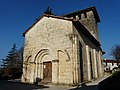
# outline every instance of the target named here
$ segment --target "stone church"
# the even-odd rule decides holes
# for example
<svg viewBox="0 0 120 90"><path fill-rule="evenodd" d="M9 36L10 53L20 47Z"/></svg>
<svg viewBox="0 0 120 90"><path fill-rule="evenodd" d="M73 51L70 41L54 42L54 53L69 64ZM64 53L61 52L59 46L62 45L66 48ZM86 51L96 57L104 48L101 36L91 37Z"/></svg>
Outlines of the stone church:
<svg viewBox="0 0 120 90"><path fill-rule="evenodd" d="M71 13L63 16L56 16L52 15L44 14L34 23L23 33L25 39L24 46L24 50L23 59L24 57L23 64L23 74L21 80L23 82L28 83L32 83L36 82L36 78L40 78L43 80L40 82L49 82L57 84L68 84L70 85L84 83L103 76L103 71L102 56L103 52L101 48L101 45L99 41L97 24L101 21L98 15L97 11L95 7L91 7L86 9L74 12Z"/></svg>

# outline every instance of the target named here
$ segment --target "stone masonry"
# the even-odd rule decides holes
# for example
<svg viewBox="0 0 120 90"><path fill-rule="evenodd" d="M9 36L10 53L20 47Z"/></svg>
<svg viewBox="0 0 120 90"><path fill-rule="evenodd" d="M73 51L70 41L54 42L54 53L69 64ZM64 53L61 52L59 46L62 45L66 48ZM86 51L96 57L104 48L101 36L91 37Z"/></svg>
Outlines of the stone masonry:
<svg viewBox="0 0 120 90"><path fill-rule="evenodd" d="M24 56L23 69L23 74L21 80L23 82L28 83L32 83L36 82L36 78L38 78L42 79L42 82L51 82L57 84L68 84L70 85L83 83L99 77L103 77L102 53L102 49L101 49L98 37L97 23L99 22L99 18L96 11L95 7L90 8L69 14L68 14L64 16L59 16L47 15L45 14L38 19L29 29L24 32L25 41L24 44L24 53L23 58Z"/></svg>

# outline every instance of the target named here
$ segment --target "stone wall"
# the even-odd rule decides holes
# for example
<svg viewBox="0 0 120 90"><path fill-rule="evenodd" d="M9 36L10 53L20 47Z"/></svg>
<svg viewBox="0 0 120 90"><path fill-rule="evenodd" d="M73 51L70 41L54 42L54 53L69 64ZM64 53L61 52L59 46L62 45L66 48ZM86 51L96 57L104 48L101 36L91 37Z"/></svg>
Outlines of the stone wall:
<svg viewBox="0 0 120 90"><path fill-rule="evenodd" d="M77 64L78 62L81 68L81 65L84 67L82 69L84 70L80 70L80 74L80 76L82 72L81 71L83 71L83 80L84 82L89 81L93 79L95 79L99 77L102 77L104 72L103 71L102 55L102 51L100 47L96 46L92 41L90 41L88 36L86 36L74 27L74 33L77 37L77 44L78 42L77 47L77 49L80 50L80 47L82 52L77 51L79 52L77 53L78 57L78 61ZM80 65L81 61L82 59L82 65L81 63ZM82 53L82 56L79 54Z"/></svg>
<svg viewBox="0 0 120 90"><path fill-rule="evenodd" d="M52 83L71 84L78 84L84 82L90 81L91 80L102 76L103 75L102 62L101 63L102 53L101 48L97 46L91 41L90 41L89 37L82 33L78 30L74 26L72 21L67 20L44 16L25 34L24 57L23 55L24 60L23 65L23 69L22 82L30 83L34 83L38 77L39 78L44 79L43 72L44 66L43 62L51 62L52 64ZM93 14L90 10L90 12L87 12L87 16L91 16L80 20L80 21L90 32L98 41L98 38L97 25L93 16ZM95 37L91 32L91 30L95 32ZM82 13L81 15L82 19L84 16Z"/></svg>
<svg viewBox="0 0 120 90"><path fill-rule="evenodd" d="M93 11L88 11L90 12L86 12L86 18L84 12L82 15L81 13L81 18L80 21L82 25L83 23L84 28L85 26L87 30L91 32L90 33L98 40L98 36L97 23L94 16Z"/></svg>
<svg viewBox="0 0 120 90"><path fill-rule="evenodd" d="M72 32L72 22L70 21L58 19L48 17L44 17L33 27L31 29L25 36L24 56L24 62L27 62L27 64L33 63L33 68L34 66L33 72L29 72L27 71L29 74L26 76L24 76L28 79L26 81L33 83L34 82L36 77L43 78L42 72L43 74L42 68L43 62L51 61L52 63L52 82L55 83L61 83L72 84L73 82L73 74L72 65L73 53L72 43L73 43L71 34ZM31 60L27 61L27 60L29 56L31 56ZM26 71L22 72L25 73ZM28 75L30 74L31 76ZM40 68L41 66L41 70ZM23 81L25 81L24 79ZM31 80L28 80L29 79Z"/></svg>

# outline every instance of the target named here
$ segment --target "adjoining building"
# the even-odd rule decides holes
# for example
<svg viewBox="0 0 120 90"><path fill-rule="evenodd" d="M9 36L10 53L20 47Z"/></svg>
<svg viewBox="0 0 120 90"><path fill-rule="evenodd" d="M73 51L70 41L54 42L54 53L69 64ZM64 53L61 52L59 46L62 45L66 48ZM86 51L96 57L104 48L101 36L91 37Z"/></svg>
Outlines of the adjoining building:
<svg viewBox="0 0 120 90"><path fill-rule="evenodd" d="M120 64L120 62L116 60L106 59L104 59L103 62L104 66L104 70L107 71L111 71L115 69L117 69Z"/></svg>
<svg viewBox="0 0 120 90"><path fill-rule="evenodd" d="M102 60L102 56L103 52L102 51L100 41L99 43L98 32L97 23L101 22L100 21L98 14L95 7L91 7L86 9L75 12L62 16L57 16L45 14L40 17L35 23L26 30L23 34L25 38L24 46L23 63L23 74L21 80L23 82L28 83L32 83L36 82L36 78L41 78L43 83L44 82L49 82L63 84L68 84L72 85L73 84L77 84L89 81L96 78L101 77L103 76L104 72Z"/></svg>

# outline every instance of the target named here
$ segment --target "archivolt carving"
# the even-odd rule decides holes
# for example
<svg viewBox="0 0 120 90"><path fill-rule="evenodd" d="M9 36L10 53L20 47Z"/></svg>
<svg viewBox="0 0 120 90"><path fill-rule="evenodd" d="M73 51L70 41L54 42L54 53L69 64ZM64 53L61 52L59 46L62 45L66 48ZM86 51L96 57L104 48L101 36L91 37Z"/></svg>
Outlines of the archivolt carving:
<svg viewBox="0 0 120 90"><path fill-rule="evenodd" d="M58 50L58 52L60 52L64 53L64 54L66 57L66 61L70 61L70 57L67 51L68 50Z"/></svg>
<svg viewBox="0 0 120 90"><path fill-rule="evenodd" d="M67 57L66 61L70 61L70 57L67 51L68 50L65 50Z"/></svg>
<svg viewBox="0 0 120 90"><path fill-rule="evenodd" d="M42 60L45 55L50 55L50 57L53 57L53 53L48 49L43 49L41 50L37 53L35 57L35 61L33 62L38 63L42 63ZM39 61L38 62L38 60L39 60Z"/></svg>
<svg viewBox="0 0 120 90"><path fill-rule="evenodd" d="M31 56L32 58L31 54L30 56L26 57L25 61L22 63L27 64L31 61Z"/></svg>

